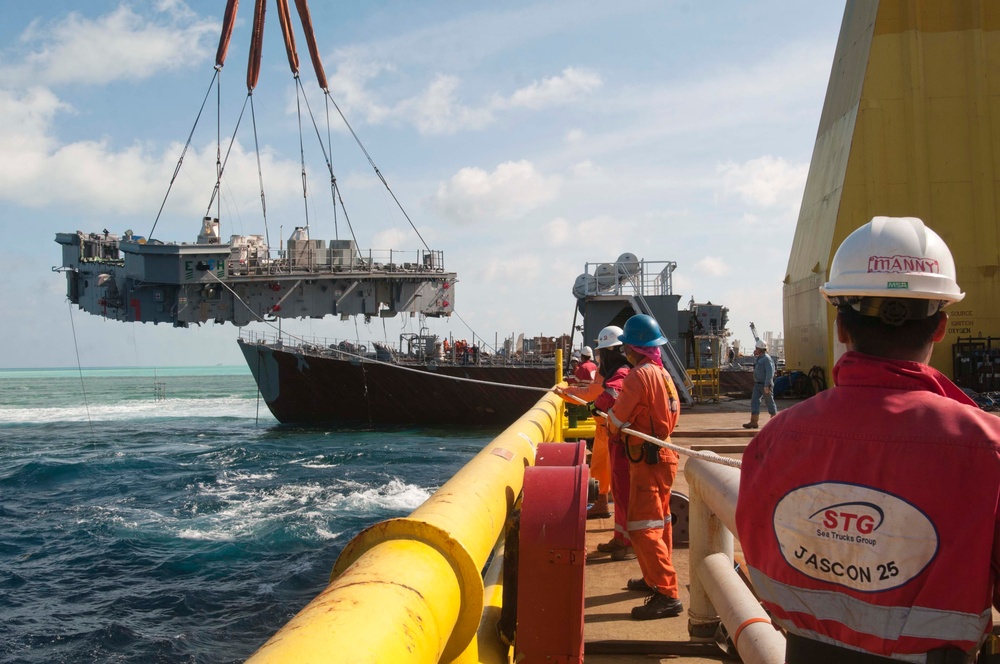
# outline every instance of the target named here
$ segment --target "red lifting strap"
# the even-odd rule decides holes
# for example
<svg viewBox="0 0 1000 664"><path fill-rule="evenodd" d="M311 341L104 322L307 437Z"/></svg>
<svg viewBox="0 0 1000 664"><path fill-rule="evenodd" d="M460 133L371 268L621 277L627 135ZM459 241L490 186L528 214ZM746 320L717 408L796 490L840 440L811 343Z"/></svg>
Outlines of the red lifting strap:
<svg viewBox="0 0 1000 664"><path fill-rule="evenodd" d="M295 0L296 7L302 24L304 33L319 86L324 92L328 92L328 85L324 69L320 58L310 14L307 4L307 0Z"/></svg>
<svg viewBox="0 0 1000 664"><path fill-rule="evenodd" d="M248 92L252 91L258 82L260 69L262 50L263 28L265 12L265 0L256 0L251 40L251 45L248 58L247 77L247 82Z"/></svg>
<svg viewBox="0 0 1000 664"><path fill-rule="evenodd" d="M277 4L281 28L284 39L287 55L291 71L294 75L298 75L299 71L299 61L295 45L295 41L288 4L288 0L277 0Z"/></svg>
<svg viewBox="0 0 1000 664"><path fill-rule="evenodd" d="M216 66L221 68L224 64L235 23L235 19L239 3L239 0L228 0L224 16L223 25L216 57Z"/></svg>

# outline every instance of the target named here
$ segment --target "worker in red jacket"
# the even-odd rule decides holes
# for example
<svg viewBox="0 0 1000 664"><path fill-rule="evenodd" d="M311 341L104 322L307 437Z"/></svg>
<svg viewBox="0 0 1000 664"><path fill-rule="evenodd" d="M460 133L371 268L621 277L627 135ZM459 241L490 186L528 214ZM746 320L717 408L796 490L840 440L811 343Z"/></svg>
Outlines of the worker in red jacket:
<svg viewBox="0 0 1000 664"><path fill-rule="evenodd" d="M580 363L574 370L574 375L579 383L587 384L595 381L597 376L597 366L594 361L592 348L584 345L580 352Z"/></svg>
<svg viewBox="0 0 1000 664"><path fill-rule="evenodd" d="M630 463L630 491L627 521L627 528L642 574L640 578L628 580L627 589L648 593L645 603L632 609L630 616L638 621L676 616L684 610L678 596L677 576L672 563L671 517L669 507L671 491L678 467L678 455L671 450L625 435L626 450ZM662 364L660 346L668 342L656 320L647 315L639 314L627 319L620 337L626 356L633 368L625 378L615 404L608 413L608 426L612 435L626 428L663 440L668 440L679 418L679 399L671 377Z"/></svg>
<svg viewBox="0 0 1000 664"><path fill-rule="evenodd" d="M753 586L775 623L787 631L786 663L972 662L991 627L991 604L997 607L1000 563L1000 418L982 411L946 377L928 365L933 345L946 336L948 318L941 308L962 299L952 255L942 239L918 219L878 217L847 236L832 260L829 281L819 290L837 309L836 336L847 349L833 369L835 386L777 415L762 428L744 452L736 522Z"/></svg>

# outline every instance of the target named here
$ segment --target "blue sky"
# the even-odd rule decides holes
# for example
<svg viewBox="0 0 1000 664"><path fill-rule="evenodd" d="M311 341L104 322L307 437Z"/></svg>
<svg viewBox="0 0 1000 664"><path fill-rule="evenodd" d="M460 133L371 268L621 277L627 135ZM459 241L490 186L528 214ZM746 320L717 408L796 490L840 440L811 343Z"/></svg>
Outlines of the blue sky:
<svg viewBox="0 0 1000 664"><path fill-rule="evenodd" d="M648 260L678 262L673 289L687 300L726 304L735 338L750 342L749 325L781 333L781 287L840 25L844 2L577 2L313 2L311 10L331 92L430 248L444 250L446 267L458 272L455 318L431 323L432 330L458 337L561 334L573 323L573 282L586 263L610 262L626 251ZM67 306L64 277L50 270L62 259L53 235L77 230L149 233L213 73L224 2L50 0L40 3L5 3L0 40L0 255L6 273L0 303L6 311L4 367L106 366L242 364L231 324L184 329L106 321ZM273 3L269 3L261 78L253 97L272 244L303 222L296 96ZM421 245L338 120L331 123L334 168L361 247L418 249ZM214 91L154 235L165 241L194 241L214 184L217 117ZM222 202L223 235L263 233L253 134L244 120L231 159ZM222 76L222 135L231 134L246 93L245 75L253 2L244 0ZM394 340L420 323L408 318L343 323L329 319L284 323L286 330L309 336ZM333 239L328 180L310 125L305 136L312 238ZM326 133L324 103L299 32L298 47L307 99Z"/></svg>

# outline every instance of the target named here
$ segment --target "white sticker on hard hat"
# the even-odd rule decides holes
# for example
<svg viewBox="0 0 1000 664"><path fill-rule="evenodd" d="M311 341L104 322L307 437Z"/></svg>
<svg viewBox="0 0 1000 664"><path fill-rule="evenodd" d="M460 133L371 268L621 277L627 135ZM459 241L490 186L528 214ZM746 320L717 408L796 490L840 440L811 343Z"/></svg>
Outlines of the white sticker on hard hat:
<svg viewBox="0 0 1000 664"><path fill-rule="evenodd" d="M836 584L862 592L878 592L901 586L922 572L936 555L939 543L937 531L928 517L913 505L897 497L871 488L841 483L821 483L800 488L788 493L776 506L773 519L774 530L785 560L794 568L811 578Z"/></svg>

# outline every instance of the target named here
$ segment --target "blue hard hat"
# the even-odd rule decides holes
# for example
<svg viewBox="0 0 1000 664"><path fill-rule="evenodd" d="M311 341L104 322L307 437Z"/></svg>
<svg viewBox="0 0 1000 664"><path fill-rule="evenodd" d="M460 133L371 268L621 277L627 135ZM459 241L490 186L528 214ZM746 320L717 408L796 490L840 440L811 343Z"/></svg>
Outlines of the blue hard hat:
<svg viewBox="0 0 1000 664"><path fill-rule="evenodd" d="M624 325L623 332L618 338L622 343L639 347L645 347L660 346L666 344L667 340L657 322L653 317L643 314L637 314L628 319Z"/></svg>

